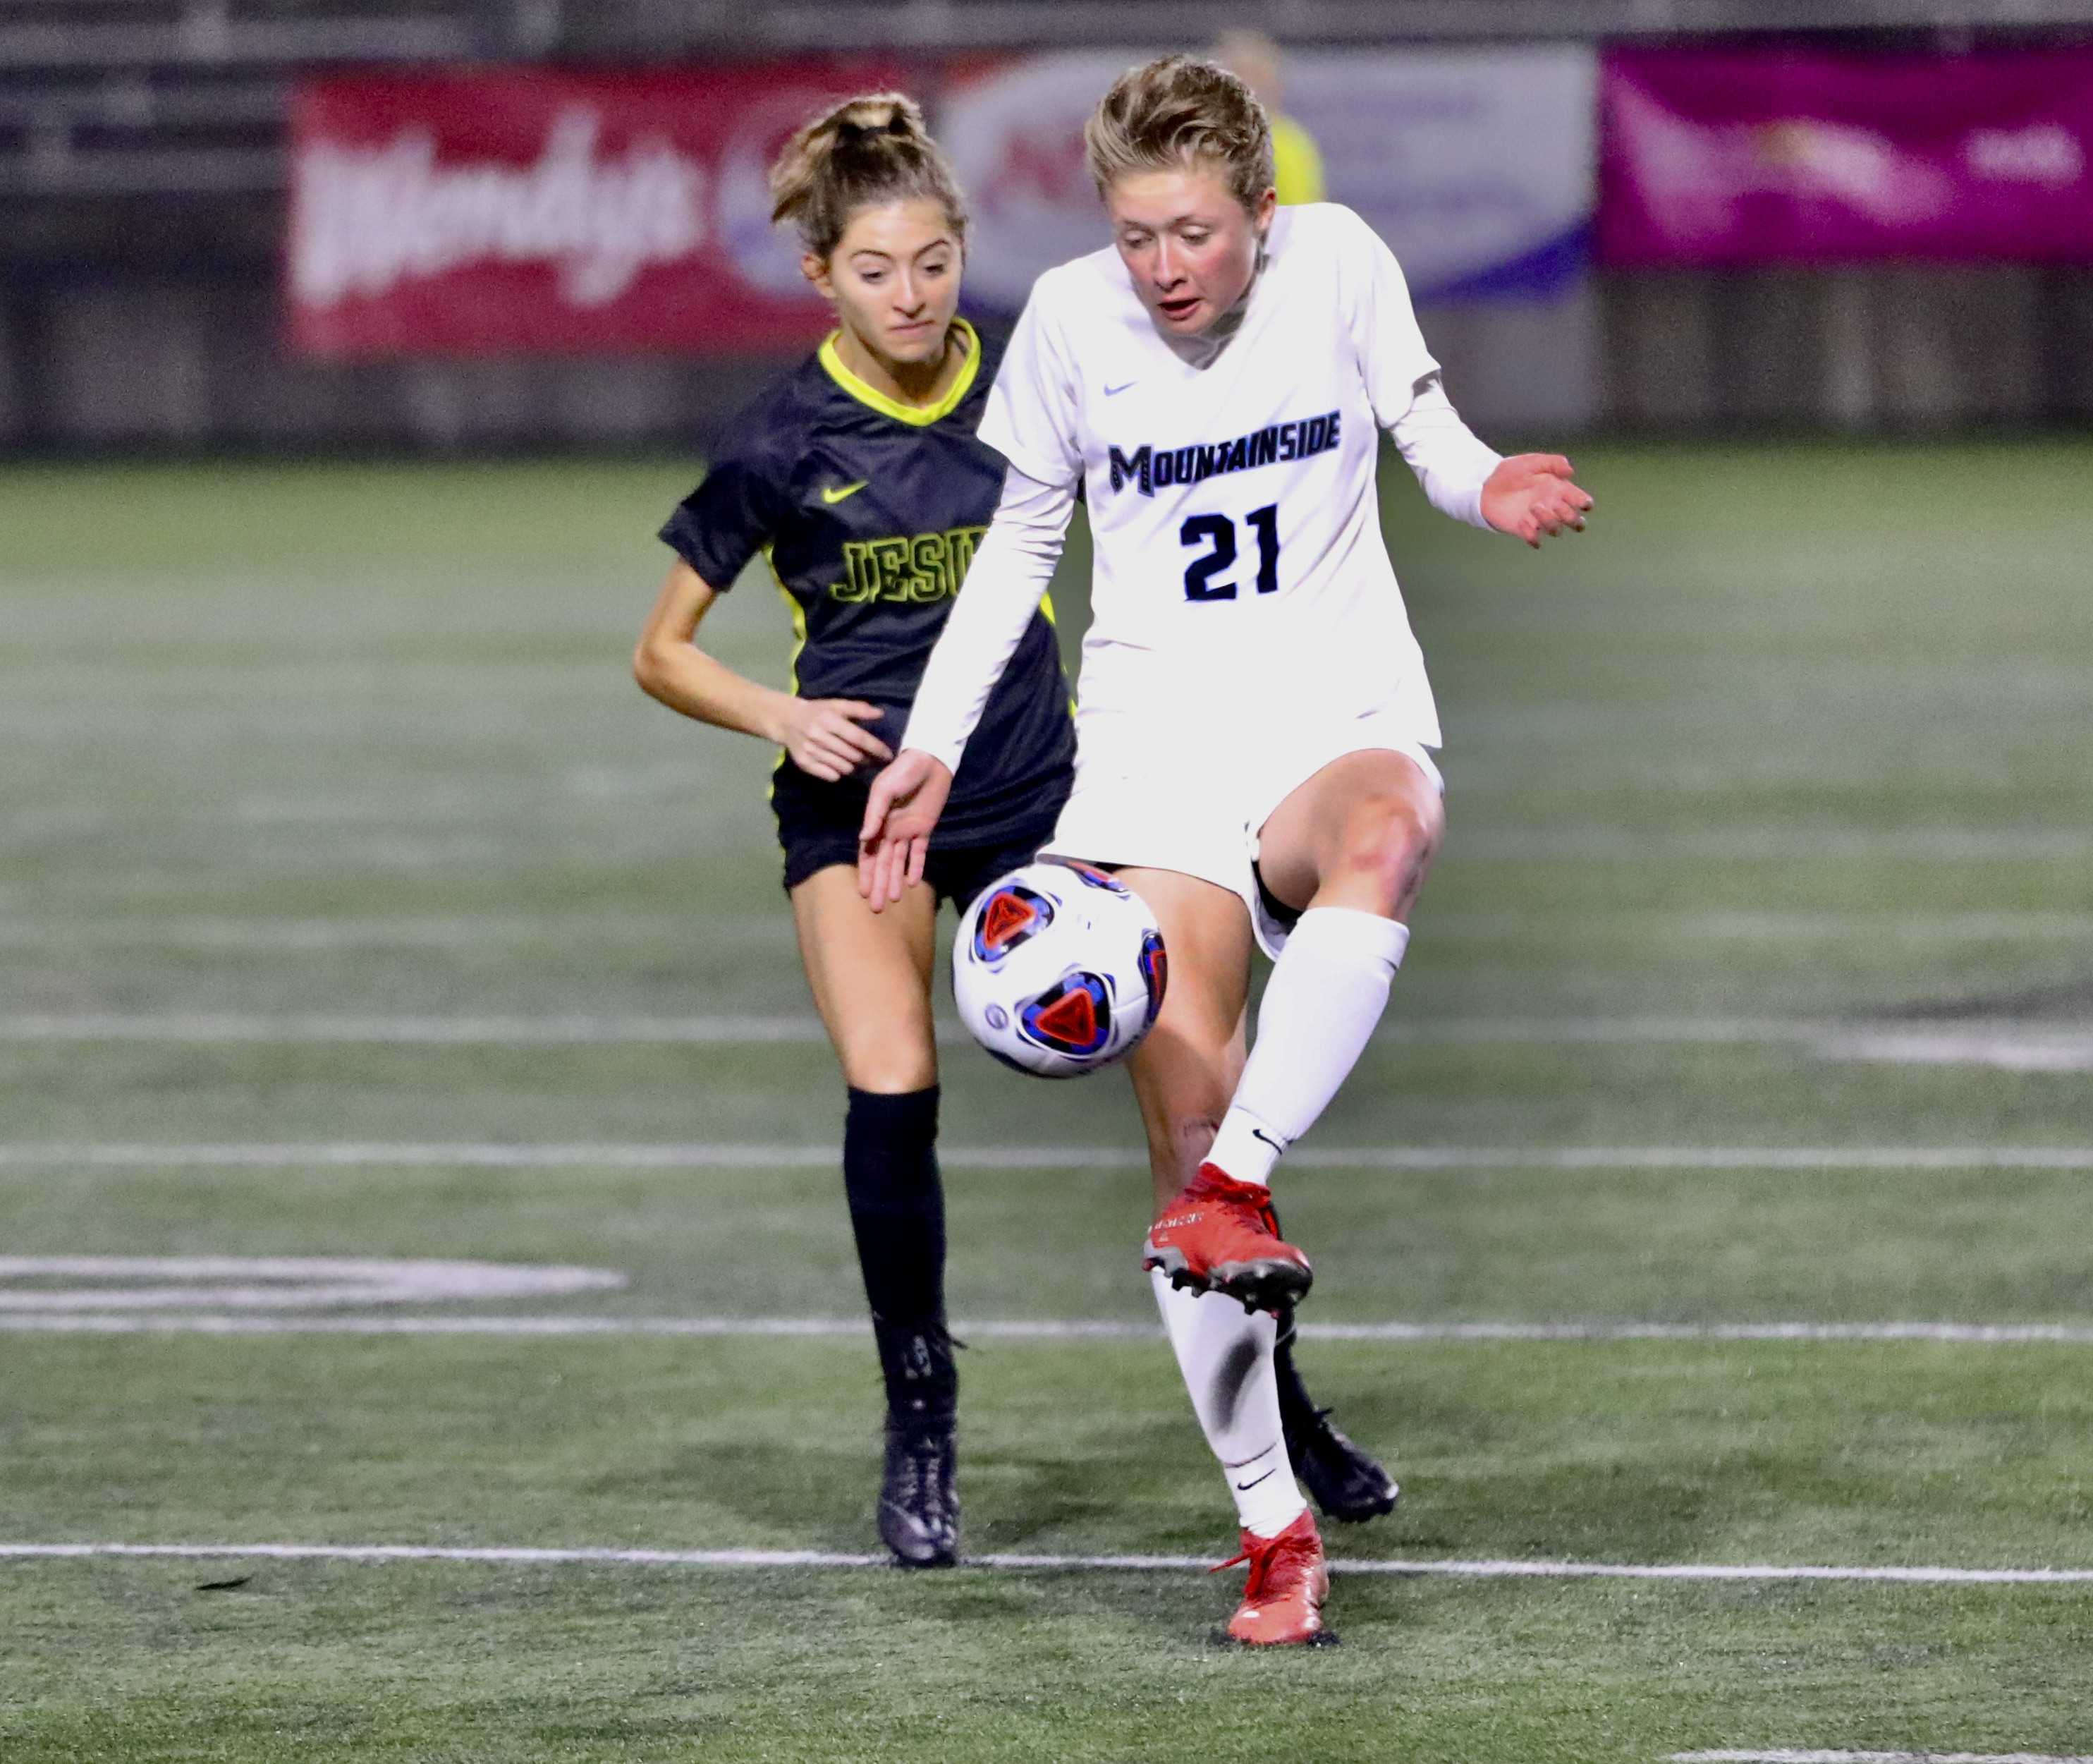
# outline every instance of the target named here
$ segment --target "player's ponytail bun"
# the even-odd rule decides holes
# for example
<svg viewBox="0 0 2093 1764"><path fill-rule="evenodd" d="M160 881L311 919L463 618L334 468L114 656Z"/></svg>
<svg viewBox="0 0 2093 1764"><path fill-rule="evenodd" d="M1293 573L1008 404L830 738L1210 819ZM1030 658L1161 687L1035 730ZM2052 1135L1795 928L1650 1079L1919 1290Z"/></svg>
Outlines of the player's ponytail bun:
<svg viewBox="0 0 2093 1764"><path fill-rule="evenodd" d="M1121 176L1146 171L1178 170L1202 161L1222 172L1236 198L1249 210L1274 184L1274 158L1269 121L1262 105L1240 77L1210 61L1177 54L1129 70L1112 85L1085 126L1087 162L1101 195Z"/></svg>
<svg viewBox="0 0 2093 1764"><path fill-rule="evenodd" d="M809 121L793 135L772 167L769 177L773 222L791 221L808 253L826 261L833 254L852 215L863 207L914 199L934 200L942 206L954 232L964 241L967 215L951 167L928 132L920 106L905 94L886 93L856 97Z"/></svg>

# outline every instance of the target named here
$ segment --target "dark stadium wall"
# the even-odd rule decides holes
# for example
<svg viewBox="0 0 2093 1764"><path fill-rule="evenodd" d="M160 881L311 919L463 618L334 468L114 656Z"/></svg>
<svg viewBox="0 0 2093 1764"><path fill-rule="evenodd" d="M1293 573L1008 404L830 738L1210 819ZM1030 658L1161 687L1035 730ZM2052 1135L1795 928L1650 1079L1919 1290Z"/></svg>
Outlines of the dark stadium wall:
<svg viewBox="0 0 2093 1764"><path fill-rule="evenodd" d="M1458 400L1480 425L1514 441L1529 430L1560 431L1571 394L1551 373L1566 353L1595 351L1601 429L1719 433L1742 428L1891 433L2084 424L2093 420L2093 273L1989 265L1806 271L1606 272L1589 306L1535 327L1514 308L1446 308L1421 314ZM403 450L701 449L778 364L777 358L588 358L326 364L297 359L280 346L280 314L272 265L231 262L118 275L106 265L15 275L0 286L0 447L14 453L271 449Z"/></svg>

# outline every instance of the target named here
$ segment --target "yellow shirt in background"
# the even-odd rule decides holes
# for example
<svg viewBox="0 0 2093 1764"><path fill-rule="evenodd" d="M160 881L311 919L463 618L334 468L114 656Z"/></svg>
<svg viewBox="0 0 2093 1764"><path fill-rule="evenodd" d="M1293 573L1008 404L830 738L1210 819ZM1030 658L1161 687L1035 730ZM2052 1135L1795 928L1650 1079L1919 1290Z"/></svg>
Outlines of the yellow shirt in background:
<svg viewBox="0 0 2093 1764"><path fill-rule="evenodd" d="M1321 155L1313 139L1302 125L1288 117L1275 115L1270 118L1275 162L1275 183L1278 202L1283 205L1314 203L1325 200L1324 175Z"/></svg>

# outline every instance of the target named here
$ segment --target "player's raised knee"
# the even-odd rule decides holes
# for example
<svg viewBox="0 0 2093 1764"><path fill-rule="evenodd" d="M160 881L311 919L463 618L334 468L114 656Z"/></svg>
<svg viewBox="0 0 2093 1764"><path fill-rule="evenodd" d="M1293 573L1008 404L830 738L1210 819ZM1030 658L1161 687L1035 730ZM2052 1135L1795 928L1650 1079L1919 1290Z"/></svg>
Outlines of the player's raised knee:
<svg viewBox="0 0 2093 1764"><path fill-rule="evenodd" d="M1346 820L1339 861L1343 869L1371 881L1386 911L1394 911L1415 897L1443 834L1444 814L1437 801L1392 792L1367 798L1354 804Z"/></svg>

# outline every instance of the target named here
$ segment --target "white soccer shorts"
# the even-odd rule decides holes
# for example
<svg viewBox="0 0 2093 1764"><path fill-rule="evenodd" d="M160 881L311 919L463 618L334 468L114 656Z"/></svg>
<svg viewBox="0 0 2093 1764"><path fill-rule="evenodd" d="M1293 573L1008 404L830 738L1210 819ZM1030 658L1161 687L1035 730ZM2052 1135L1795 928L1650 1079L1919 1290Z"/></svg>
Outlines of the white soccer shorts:
<svg viewBox="0 0 2093 1764"><path fill-rule="evenodd" d="M1243 900L1259 946L1275 960L1286 942L1287 927L1274 919L1265 905L1254 868L1263 824L1286 797L1324 766L1353 752L1386 750L1410 759L1443 795L1444 779L1415 717L1399 700L1363 716L1333 721L1303 721L1248 743L1238 727L1173 726L1165 731L1116 712L1085 712L1080 719L1077 780L1044 855L1079 859L1103 866L1155 868L1190 874L1228 890Z"/></svg>

